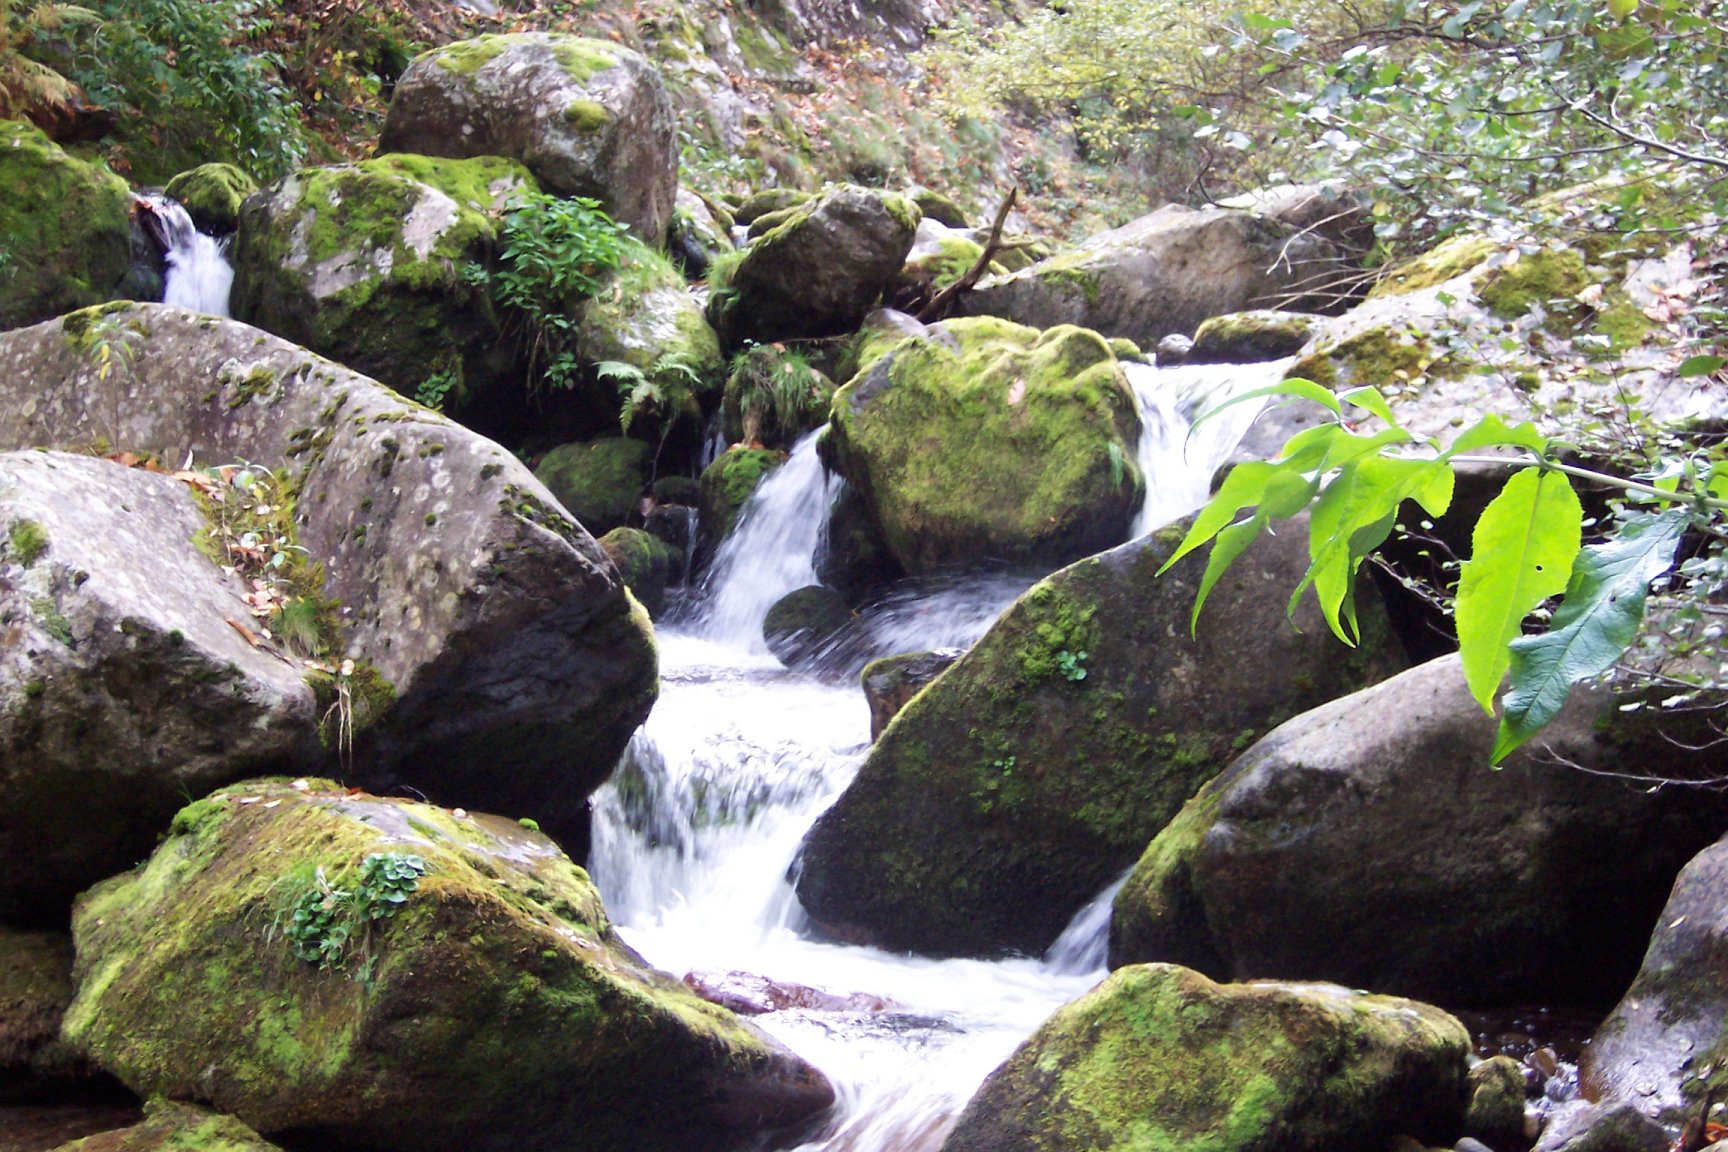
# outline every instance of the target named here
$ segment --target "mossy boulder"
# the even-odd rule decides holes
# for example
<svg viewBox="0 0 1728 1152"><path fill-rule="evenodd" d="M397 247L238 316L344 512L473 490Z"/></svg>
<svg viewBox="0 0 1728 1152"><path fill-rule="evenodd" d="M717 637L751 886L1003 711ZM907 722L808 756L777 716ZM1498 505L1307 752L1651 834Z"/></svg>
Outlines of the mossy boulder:
<svg viewBox="0 0 1728 1152"><path fill-rule="evenodd" d="M636 528L618 527L601 537L598 542L617 567L626 585L652 616L659 616L664 607L666 587L679 574L683 559L682 553L648 532Z"/></svg>
<svg viewBox="0 0 1728 1152"><path fill-rule="evenodd" d="M985 279L959 303L965 314L998 316L1041 329L1072 323L1151 348L1171 332L1192 335L1201 322L1213 316L1273 305L1302 307L1299 284L1307 277L1337 261L1338 252L1329 242L1252 212L1215 208L1199 210L1170 206L1018 271Z"/></svg>
<svg viewBox="0 0 1728 1152"><path fill-rule="evenodd" d="M907 190L905 194L919 209L924 218L952 229L962 229L970 226L966 211L952 198L926 187L916 186Z"/></svg>
<svg viewBox="0 0 1728 1152"><path fill-rule="evenodd" d="M1374 296L1400 295L1433 287L1448 282L1477 269L1486 261L1500 251L1500 246L1486 237L1478 235L1462 235L1447 240L1426 252L1392 266L1376 283L1371 292Z"/></svg>
<svg viewBox="0 0 1728 1152"><path fill-rule="evenodd" d="M0 925L0 1106L14 1105L60 1089L92 1074L87 1064L60 1039L60 1026L65 1010L73 998L73 942L65 930L31 931Z"/></svg>
<svg viewBox="0 0 1728 1152"><path fill-rule="evenodd" d="M705 555L712 553L737 524L738 517L750 496L765 477L786 462L787 454L780 451L735 445L718 457L703 471L700 482L699 526L698 533L700 551Z"/></svg>
<svg viewBox="0 0 1728 1152"><path fill-rule="evenodd" d="M245 204L234 250L235 277L232 305L235 317L343 363L412 398L428 383L444 382L452 409L482 392L520 388L523 370L515 341L506 338L486 292L464 276L468 266L489 262L498 237L498 211L513 195L534 190L533 180L522 166L496 157L457 161L393 155L361 163L303 170L281 179Z"/></svg>
<svg viewBox="0 0 1728 1152"><path fill-rule="evenodd" d="M957 649L942 649L936 651L889 656L871 662L860 672L860 681L870 708L872 742L878 739L891 721L918 692L959 659L961 652Z"/></svg>
<svg viewBox="0 0 1728 1152"><path fill-rule="evenodd" d="M852 620L852 612L842 596L835 590L818 583L793 590L770 607L762 623L763 638L769 650L781 663L793 668L818 666L835 657L834 646L841 642Z"/></svg>
<svg viewBox="0 0 1728 1152"><path fill-rule="evenodd" d="M341 603L339 652L357 663L356 695L373 723L355 725L351 754L333 734L305 770L340 761L345 776L380 790L408 786L438 801L528 812L565 837L587 828L585 794L603 782L654 699L658 677L651 628L599 547L515 457L497 445L347 369L246 325L161 305L125 303L0 336L0 448L111 446L177 464L246 462L282 473L295 491L297 543L324 572L324 595ZM245 603L199 611L220 632L250 618ZM130 554L106 565L114 581L130 581L147 570L142 554ZM130 771L111 750L92 756L86 748L77 770ZM210 741L198 755L246 771L221 741ZM141 693L170 693L176 681L145 677L132 684ZM71 623L72 660L85 652L77 616L61 611ZM304 671L297 660L259 654L296 677ZM30 740L7 746L8 768L25 747L53 747ZM193 786L179 766L162 787ZM170 596L168 581L146 587L152 597ZM135 724L118 699L116 725ZM40 569L62 543L51 535ZM103 347L116 367L101 371ZM41 855L41 831L27 839ZM28 812L8 799L0 810Z"/></svg>
<svg viewBox="0 0 1728 1152"><path fill-rule="evenodd" d="M1422 385L1430 371L1438 373L1457 372L1457 366L1447 360L1448 350L1430 340L1428 332L1418 325L1400 327L1391 324L1358 330L1336 339L1324 337L1289 368L1288 376L1307 379L1338 390L1367 385L1392 391Z"/></svg>
<svg viewBox="0 0 1728 1152"><path fill-rule="evenodd" d="M1646 795L1602 774L1632 767L1652 777L1728 772L1719 751L1706 760L1685 746L1701 742L1683 721L1619 711L1611 693L1579 690L1554 722L1496 773L1487 767L1497 725L1471 698L1454 653L1291 719L1250 747L1153 840L1115 901L1110 951L1113 966L1162 959L1191 965L1220 980L1251 975L1329 980L1377 991L1469 1005L1521 1004L1540 998L1579 1003L1609 1003L1630 981L1671 880L1686 859L1728 825L1728 801L1676 790Z"/></svg>
<svg viewBox="0 0 1728 1152"><path fill-rule="evenodd" d="M1142 499L1142 481L1134 462L1140 429L1132 392L1108 344L1094 333L1066 326L1043 333L988 317L948 321L900 343L873 360L834 397L827 448L840 474L860 493L887 548L904 571L915 574L986 560L1052 567L1124 541Z"/></svg>
<svg viewBox="0 0 1728 1152"><path fill-rule="evenodd" d="M672 105L660 75L641 54L614 43L555 33L533 32L487 36L446 44L416 57L395 85L379 144L379 153L401 152L456 158L503 156L523 163L550 195L591 197L650 244L659 245L672 217L678 166Z"/></svg>
<svg viewBox="0 0 1728 1152"><path fill-rule="evenodd" d="M920 222L913 246L892 288L892 295L897 307L916 313L938 293L957 281L975 266L983 254L983 246L970 231L950 228L928 218ZM999 274L1007 270L997 263L991 270Z"/></svg>
<svg viewBox="0 0 1728 1152"><path fill-rule="evenodd" d="M833 1093L819 1073L747 1024L699 999L648 965L616 937L589 877L545 837L512 820L357 794L325 781L266 781L222 791L183 810L149 862L86 893L75 912L78 994L64 1018L66 1037L138 1094L203 1101L267 1134L288 1133L310 1143L412 1150L698 1148L725 1147L828 1106Z"/></svg>
<svg viewBox="0 0 1728 1152"><path fill-rule="evenodd" d="M546 453L534 473L579 523L597 538L623 526L637 516L642 492L647 483L651 448L642 441L615 437L561 445Z"/></svg>
<svg viewBox="0 0 1728 1152"><path fill-rule="evenodd" d="M1594 1097L1631 1102L1675 1128L1692 1118L1707 1093L1719 1098L1728 1084L1728 839L1701 850L1680 872L1654 926L1643 961L1631 986L1592 1038L1582 1070L1586 1084Z"/></svg>
<svg viewBox="0 0 1728 1152"><path fill-rule="evenodd" d="M22 327L115 297L131 263L130 191L125 181L108 170L69 155L33 125L19 121L0 121L0 249L6 257L0 264L0 329Z"/></svg>
<svg viewBox="0 0 1728 1152"><path fill-rule="evenodd" d="M1199 325L1187 357L1188 363L1246 363L1277 359L1293 355L1306 345L1316 329L1319 318L1301 313L1267 310L1255 310L1210 318Z"/></svg>
<svg viewBox="0 0 1728 1152"><path fill-rule="evenodd" d="M1583 254L1571 248L1559 247L1519 256L1497 267L1476 285L1477 294L1495 317L1513 320L1539 306L1546 314L1575 307L1574 297L1590 283Z"/></svg>
<svg viewBox="0 0 1728 1152"><path fill-rule="evenodd" d="M258 184L246 173L232 164L211 163L177 174L166 186L165 193L183 206L199 230L218 235L232 233L238 227L241 204L258 190Z"/></svg>
<svg viewBox="0 0 1728 1152"><path fill-rule="evenodd" d="M1266 596L1267 587L1292 587L1308 564L1305 530L1299 525L1257 544L1218 582L1191 638L1190 611L1206 562L1197 554L1156 576L1181 536L1175 529L1153 534L1060 571L1027 591L966 655L921 691L890 724L839 801L820 818L804 841L798 896L816 921L842 937L938 955L1039 954L1051 944L1074 913L1128 867L1201 784L1223 769L1253 738L1298 712L1371 682L1401 666L1376 595L1366 584L1357 594L1365 641L1357 650L1340 649L1308 601L1287 621L1283 596Z"/></svg>
<svg viewBox="0 0 1728 1152"><path fill-rule="evenodd" d="M1333 985L1262 982L1220 985L1181 967L1159 964L1124 969L1059 1011L985 1081L943 1146L943 1152L1074 1152L1105 1147L1122 1152L1156 1152L1177 1147L1232 1152L1383 1152L1398 1135L1429 1145L1449 1145L1460 1134L1465 1105L1469 1034L1456 1019L1427 1004L1355 992Z"/></svg>
<svg viewBox="0 0 1728 1152"><path fill-rule="evenodd" d="M146 1118L139 1124L83 1138L56 1148L53 1152L282 1152L278 1146L269 1142L238 1120L194 1105L156 1098L145 1105Z"/></svg>
<svg viewBox="0 0 1728 1152"><path fill-rule="evenodd" d="M1469 1101L1465 1121L1465 1133L1493 1148L1516 1148L1526 1143L1524 1124L1525 1116L1526 1082L1524 1065L1509 1055L1500 1054L1481 1061L1471 1068L1468 1075Z"/></svg>
<svg viewBox="0 0 1728 1152"><path fill-rule="evenodd" d="M704 278L716 259L736 249L731 239L729 218L721 216L710 202L687 188L680 187L677 192L672 219L667 238L668 250L687 276L696 279Z"/></svg>
<svg viewBox="0 0 1728 1152"><path fill-rule="evenodd" d="M577 341L585 360L623 362L651 377L669 372L675 375L679 389L693 397L717 389L726 369L717 337L676 266L665 256L640 244L628 246L621 267L610 275L592 297L579 303L575 313ZM693 402L689 412L677 414L700 419Z"/></svg>
<svg viewBox="0 0 1728 1152"><path fill-rule="evenodd" d="M911 247L919 218L917 208L902 196L840 184L791 211L787 219L751 245L732 274L727 289L711 298L710 315L728 346L843 335L855 331L900 270Z"/></svg>
<svg viewBox="0 0 1728 1152"><path fill-rule="evenodd" d="M794 188L768 188L753 192L740 201L731 213L734 224L747 227L766 215L805 205L817 198L814 193Z"/></svg>

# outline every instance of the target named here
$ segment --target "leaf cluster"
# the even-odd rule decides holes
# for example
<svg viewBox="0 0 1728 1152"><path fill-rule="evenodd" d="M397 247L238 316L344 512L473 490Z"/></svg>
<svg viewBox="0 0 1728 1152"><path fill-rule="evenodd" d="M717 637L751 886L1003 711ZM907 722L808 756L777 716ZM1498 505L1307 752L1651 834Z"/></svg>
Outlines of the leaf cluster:
<svg viewBox="0 0 1728 1152"><path fill-rule="evenodd" d="M394 916L417 888L420 879L429 868L425 860L417 855L391 851L366 855L351 888L331 880L320 865L309 883L289 904L284 915L279 917L274 929L281 932L295 958L325 969L342 967L350 954L350 943L359 935L363 952L373 923Z"/></svg>

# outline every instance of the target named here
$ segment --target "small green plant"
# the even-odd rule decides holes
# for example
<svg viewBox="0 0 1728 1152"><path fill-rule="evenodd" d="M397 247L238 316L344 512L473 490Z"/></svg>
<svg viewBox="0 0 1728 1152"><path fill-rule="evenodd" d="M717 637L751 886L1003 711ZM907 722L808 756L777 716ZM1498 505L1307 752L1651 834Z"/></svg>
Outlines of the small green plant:
<svg viewBox="0 0 1728 1152"><path fill-rule="evenodd" d="M430 375L416 387L415 400L428 408L440 411L446 398L460 383L460 373L449 369L443 369Z"/></svg>
<svg viewBox="0 0 1728 1152"><path fill-rule="evenodd" d="M972 794L981 811L985 813L992 811L999 793L1011 780L1017 757L1010 755L992 760L980 786Z"/></svg>
<svg viewBox="0 0 1728 1152"><path fill-rule="evenodd" d="M10 550L24 568L30 567L41 557L48 547L48 538L46 532L36 520L20 519L13 522L7 531Z"/></svg>
<svg viewBox="0 0 1728 1152"><path fill-rule="evenodd" d="M291 902L284 917L276 922L294 957L323 969L342 968L350 954L350 943L359 938L355 951L363 954L360 979L366 983L371 972L370 927L378 921L394 916L415 890L429 865L417 855L394 852L373 853L364 858L352 887L345 887L329 878L321 865L315 870L310 885Z"/></svg>
<svg viewBox="0 0 1728 1152"><path fill-rule="evenodd" d="M1064 649L1057 654L1058 669L1065 679L1071 682L1080 682L1088 676L1085 664L1089 657L1089 653L1085 651L1074 652Z"/></svg>
<svg viewBox="0 0 1728 1152"><path fill-rule="evenodd" d="M788 441L814 424L831 397L834 388L825 375L813 367L804 353L780 344L751 345L733 357L727 388L727 401L739 423L742 443L761 443L765 435Z"/></svg>

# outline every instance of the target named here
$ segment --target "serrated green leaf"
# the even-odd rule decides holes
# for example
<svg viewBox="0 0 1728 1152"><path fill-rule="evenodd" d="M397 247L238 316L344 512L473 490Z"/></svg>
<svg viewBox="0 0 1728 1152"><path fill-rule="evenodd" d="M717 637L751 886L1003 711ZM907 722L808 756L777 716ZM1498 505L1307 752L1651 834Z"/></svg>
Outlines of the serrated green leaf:
<svg viewBox="0 0 1728 1152"><path fill-rule="evenodd" d="M1197 625L1204 603L1215 585L1229 567L1261 533L1269 524L1270 518L1263 514L1257 514L1250 519L1230 525L1218 533L1208 557L1208 562L1195 598L1190 621L1191 634L1197 630Z"/></svg>
<svg viewBox="0 0 1728 1152"><path fill-rule="evenodd" d="M1674 508L1652 517L1629 521L1615 538L1580 550L1564 598L1546 633L1515 639L1510 646L1510 684L1502 700L1503 711L1492 759L1497 764L1556 716L1574 684L1609 669L1633 641L1643 620L1650 581L1667 571L1691 517L1686 509Z"/></svg>
<svg viewBox="0 0 1728 1152"><path fill-rule="evenodd" d="M1507 645L1519 635L1524 618L1547 598L1564 591L1581 542L1582 508L1565 475L1531 467L1515 473L1483 513L1474 530L1471 558L1463 564L1455 614L1463 669L1473 697L1492 715L1492 700L1511 661Z"/></svg>

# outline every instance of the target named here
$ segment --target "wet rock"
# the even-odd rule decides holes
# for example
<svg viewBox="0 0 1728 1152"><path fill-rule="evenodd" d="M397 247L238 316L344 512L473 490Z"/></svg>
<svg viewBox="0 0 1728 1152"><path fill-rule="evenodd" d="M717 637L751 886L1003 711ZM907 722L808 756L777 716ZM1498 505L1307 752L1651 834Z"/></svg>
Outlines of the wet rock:
<svg viewBox="0 0 1728 1152"><path fill-rule="evenodd" d="M1042 333L987 317L948 321L901 342L872 338L857 376L835 395L825 450L848 485L859 493L886 548L903 570L914 575L990 560L1050 567L1114 545L1124 540L1142 501L1142 483L1134 460L1140 429L1132 393L1110 347L1096 334L1067 326Z"/></svg>
<svg viewBox="0 0 1728 1152"><path fill-rule="evenodd" d="M1121 969L1097 988L1061 1009L984 1082L943 1146L943 1152L1002 1152L1030 1148L1050 1149L1204 1147L1235 1152L1366 1152L1387 1147L1396 1135L1414 1136L1427 1145L1448 1144L1460 1133L1465 1107L1468 1036L1462 1025L1436 1007L1319 984L1215 984L1198 974L1169 964Z"/></svg>
<svg viewBox="0 0 1728 1152"><path fill-rule="evenodd" d="M634 245L625 253L623 265L607 279L592 297L576 307L577 342L585 362L614 361L630 365L649 378L664 376L677 380L678 389L692 398L683 411L675 408L661 415L663 420L684 419L700 422L693 398L718 390L726 370L717 337L677 269L659 253Z"/></svg>
<svg viewBox="0 0 1728 1152"><path fill-rule="evenodd" d="M919 185L907 190L906 194L919 209L923 218L951 229L964 229L970 227L966 212L954 199Z"/></svg>
<svg viewBox="0 0 1728 1152"><path fill-rule="evenodd" d="M1710 768L1684 745L1699 742L1687 728L1644 712L1624 713L1606 692L1577 691L1554 723L1496 772L1487 767L1497 723L1471 699L1455 655L1443 657L1290 720L1258 741L1198 795L1149 847L1115 903L1110 961L1179 960L1220 977L1255 975L1335 980L1346 985L1452 1003L1606 1002L1630 979L1671 878L1684 861L1728 821L1723 801L1673 788L1650 794L1598 773L1629 770L1660 777Z"/></svg>
<svg viewBox="0 0 1728 1152"><path fill-rule="evenodd" d="M256 783L220 792L183 810L151 861L84 894L75 913L78 994L66 1015L65 1036L139 1094L201 1100L267 1134L290 1132L310 1143L416 1151L722 1148L824 1109L834 1097L822 1075L759 1032L651 968L618 939L587 876L548 839L510 819L462 815L424 804L377 798L318 781Z"/></svg>
<svg viewBox="0 0 1728 1152"><path fill-rule="evenodd" d="M1172 366L1186 363L1192 351L1193 341L1190 337L1177 333L1173 333L1160 339L1155 348L1156 363L1161 366Z"/></svg>
<svg viewBox="0 0 1728 1152"><path fill-rule="evenodd" d="M1337 252L1328 242L1254 213L1213 207L1199 211L1171 205L1013 274L987 278L961 300L960 307L967 315L998 316L1040 329L1069 323L1151 347L1171 332L1191 335L1206 318L1257 307L1303 307L1299 284L1316 267L1330 264Z"/></svg>
<svg viewBox="0 0 1728 1152"><path fill-rule="evenodd" d="M1266 597L1266 587L1292 587L1308 564L1305 530L1299 526L1258 543L1217 583L1191 640L1189 611L1206 562L1198 554L1154 577L1181 537L1178 529L1159 532L1066 568L1028 590L965 656L908 704L878 740L848 791L817 822L804 842L798 896L816 922L840 937L935 955L1042 954L1076 912L1131 864L1191 795L1260 733L1295 713L1374 681L1401 666L1375 595L1366 584L1358 593L1365 643L1356 650L1340 649L1308 601L1289 622L1282 597Z"/></svg>
<svg viewBox="0 0 1728 1152"><path fill-rule="evenodd" d="M535 475L588 532L598 537L625 525L637 517L641 494L648 481L651 447L640 440L614 437L561 445L546 453L535 470Z"/></svg>
<svg viewBox="0 0 1728 1152"><path fill-rule="evenodd" d="M1296 354L1307 344L1318 324L1319 318L1299 313L1261 310L1212 317L1199 325L1184 362L1199 363L1246 363L1277 359Z"/></svg>
<svg viewBox="0 0 1728 1152"><path fill-rule="evenodd" d="M109 171L69 155L34 126L20 121L0 121L0 236L6 237L7 274L0 286L0 330L34 324L72 310L114 298L131 262L129 212L133 198L124 180Z"/></svg>
<svg viewBox="0 0 1728 1152"><path fill-rule="evenodd" d="M1524 1135L1526 1082L1523 1064L1509 1056L1499 1055L1480 1062L1470 1069L1468 1080L1470 1094L1465 1126L1467 1133L1494 1148L1519 1149L1525 1145Z"/></svg>
<svg viewBox="0 0 1728 1152"><path fill-rule="evenodd" d="M759 483L770 473L786 462L785 452L735 445L714 460L702 474L700 492L699 547L702 556L711 555L736 525L740 512Z"/></svg>
<svg viewBox="0 0 1728 1152"><path fill-rule="evenodd" d="M93 1070L60 1038L60 1023L72 996L73 945L70 935L63 931L29 931L0 925L0 1106L12 1105L59 1090L90 1076Z"/></svg>
<svg viewBox="0 0 1728 1152"><path fill-rule="evenodd" d="M232 164L210 162L177 175L164 187L165 194L182 205L199 230L214 235L230 235L237 229L243 202L258 190L258 184L246 173Z"/></svg>
<svg viewBox="0 0 1728 1152"><path fill-rule="evenodd" d="M652 616L657 617L663 612L666 587L679 573L684 555L647 531L622 527L609 532L599 540L599 544L618 568L625 584Z"/></svg>
<svg viewBox="0 0 1728 1152"><path fill-rule="evenodd" d="M147 1103L145 1121L130 1127L101 1133L60 1146L53 1152L188 1152L205 1149L215 1152L281 1152L277 1145L267 1141L240 1121L193 1105L158 1099Z"/></svg>
<svg viewBox="0 0 1728 1152"><path fill-rule="evenodd" d="M905 572L890 553L871 521L868 505L853 487L843 487L832 507L826 536L816 558L816 574L819 581L840 591L850 603L861 603L872 594L905 576Z"/></svg>
<svg viewBox="0 0 1728 1152"><path fill-rule="evenodd" d="M727 291L711 298L710 315L728 347L848 334L856 330L904 264L918 223L918 210L903 197L842 184L793 210L786 220L751 245L731 276Z"/></svg>
<svg viewBox="0 0 1728 1152"><path fill-rule="evenodd" d="M1535 1145L1535 1152L1667 1152L1671 1143L1662 1126L1631 1104L1624 1102L1592 1102L1578 1101L1555 1112Z"/></svg>
<svg viewBox="0 0 1728 1152"><path fill-rule="evenodd" d="M861 681L870 709L872 742L877 741L890 722L918 692L958 660L963 653L961 649L941 649L936 651L892 656L873 661L861 671Z"/></svg>
<svg viewBox="0 0 1728 1152"><path fill-rule="evenodd" d="M100 441L170 461L239 462L288 471L298 488L299 542L325 570L325 593L341 603L347 654L362 670L369 726L356 731L348 776L383 791L406 783L431 798L529 813L562 835L587 823L585 796L605 778L656 694L656 668L650 630L599 547L517 460L498 446L344 368L245 325L158 305L122 305L0 336L0 445L85 447ZM101 376L93 349L105 345L119 366ZM140 556L129 556L109 574L125 580ZM339 753L320 748L317 763Z"/></svg>
<svg viewBox="0 0 1728 1152"><path fill-rule="evenodd" d="M787 594L770 607L763 621L763 638L771 653L787 667L797 668L817 665L836 655L832 649L842 640L852 620L851 610L838 592L821 585L809 585Z"/></svg>
<svg viewBox="0 0 1728 1152"><path fill-rule="evenodd" d="M730 235L730 218L721 215L709 201L687 188L680 187L676 195L672 220L668 234L668 250L685 275L693 279L703 279L716 258L736 250Z"/></svg>
<svg viewBox="0 0 1728 1152"><path fill-rule="evenodd" d="M1582 1070L1590 1095L1628 1100L1676 1128L1692 1117L1707 1090L1722 1096L1728 1083L1728 840L1705 848L1680 871L1656 924L1635 980L1592 1039Z"/></svg>
<svg viewBox="0 0 1728 1152"><path fill-rule="evenodd" d="M515 341L506 338L485 290L463 274L471 264L489 265L498 237L500 208L513 196L535 188L531 177L520 165L495 157L459 161L393 156L348 165L300 170L276 182L244 204L234 250L233 315L366 374L411 398L437 387L453 411L493 391L521 394L525 369Z"/></svg>
<svg viewBox="0 0 1728 1152"><path fill-rule="evenodd" d="M547 33L484 36L448 44L416 57L396 84L379 143L380 153L402 152L456 158L503 156L522 162L550 195L591 197L650 244L659 244L671 219L677 184L677 157L671 104L662 79L650 63L637 53L614 43Z"/></svg>
<svg viewBox="0 0 1728 1152"><path fill-rule="evenodd" d="M730 971L722 973L690 972L683 977L683 982L702 999L743 1015L758 1015L790 1009L800 1009L823 1012L882 1013L899 1007L893 1000L864 993L839 994L808 986L773 980L749 972Z"/></svg>
<svg viewBox="0 0 1728 1152"><path fill-rule="evenodd" d="M75 892L138 861L186 798L247 776L290 771L322 754L316 739L319 712L312 689L299 666L248 642L229 621L251 622L244 581L219 569L194 543L209 523L185 483L87 456L39 452L0 453L0 756L0 915L15 922L60 926Z"/></svg>

